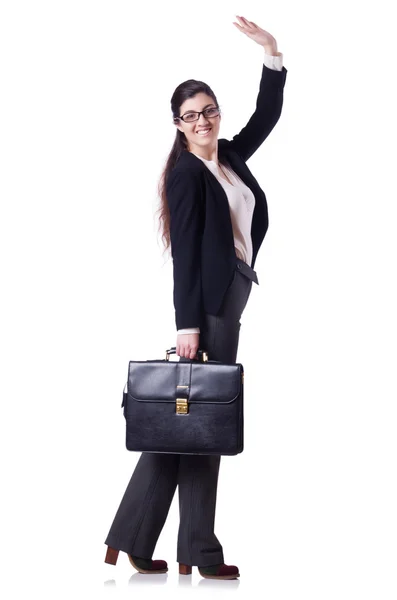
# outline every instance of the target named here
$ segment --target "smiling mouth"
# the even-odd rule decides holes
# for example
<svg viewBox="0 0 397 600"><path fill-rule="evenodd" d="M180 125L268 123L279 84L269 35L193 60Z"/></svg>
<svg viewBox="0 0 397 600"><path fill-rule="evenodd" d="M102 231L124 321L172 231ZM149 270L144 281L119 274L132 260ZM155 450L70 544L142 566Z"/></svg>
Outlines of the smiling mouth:
<svg viewBox="0 0 397 600"><path fill-rule="evenodd" d="M212 128L206 128L208 129L203 129L196 132L199 135L203 137L209 134L212 130Z"/></svg>

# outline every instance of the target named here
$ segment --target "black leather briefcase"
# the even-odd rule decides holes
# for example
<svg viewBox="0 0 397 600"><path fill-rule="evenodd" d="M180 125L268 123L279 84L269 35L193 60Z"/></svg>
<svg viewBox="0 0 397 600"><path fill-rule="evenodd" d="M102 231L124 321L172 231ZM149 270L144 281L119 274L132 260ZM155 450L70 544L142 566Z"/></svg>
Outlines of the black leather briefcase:
<svg viewBox="0 0 397 600"><path fill-rule="evenodd" d="M202 350L198 350L198 358L185 361L169 361L169 355L175 353L176 347L166 350L166 358L162 360L129 361L128 380L124 389L122 406L126 423L126 448L132 451L164 453L235 455L243 451L243 387L244 369L241 363L227 364L208 359L208 354Z"/></svg>

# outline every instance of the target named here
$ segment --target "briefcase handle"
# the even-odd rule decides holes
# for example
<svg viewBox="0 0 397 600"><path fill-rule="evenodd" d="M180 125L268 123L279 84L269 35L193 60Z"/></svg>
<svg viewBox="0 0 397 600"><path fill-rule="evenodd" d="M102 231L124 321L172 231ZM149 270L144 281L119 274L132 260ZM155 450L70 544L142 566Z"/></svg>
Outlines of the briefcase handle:
<svg viewBox="0 0 397 600"><path fill-rule="evenodd" d="M197 354L202 361L203 362L208 362L208 352L202 349L198 349ZM175 354L176 352L176 347L171 347L170 349L166 350L166 356L165 360L168 361L169 359L169 355L171 354ZM190 359L193 360L195 359Z"/></svg>

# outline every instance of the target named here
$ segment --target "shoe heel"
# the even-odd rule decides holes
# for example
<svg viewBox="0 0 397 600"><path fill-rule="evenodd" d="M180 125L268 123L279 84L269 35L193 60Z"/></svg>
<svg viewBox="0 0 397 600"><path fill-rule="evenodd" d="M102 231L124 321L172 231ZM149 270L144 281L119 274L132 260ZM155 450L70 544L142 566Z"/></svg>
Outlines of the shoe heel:
<svg viewBox="0 0 397 600"><path fill-rule="evenodd" d="M116 565L118 557L119 551L109 546L108 545L105 560L105 562L109 564Z"/></svg>
<svg viewBox="0 0 397 600"><path fill-rule="evenodd" d="M192 572L192 567L191 565L187 565L180 563L179 564L179 574L188 575L190 575Z"/></svg>

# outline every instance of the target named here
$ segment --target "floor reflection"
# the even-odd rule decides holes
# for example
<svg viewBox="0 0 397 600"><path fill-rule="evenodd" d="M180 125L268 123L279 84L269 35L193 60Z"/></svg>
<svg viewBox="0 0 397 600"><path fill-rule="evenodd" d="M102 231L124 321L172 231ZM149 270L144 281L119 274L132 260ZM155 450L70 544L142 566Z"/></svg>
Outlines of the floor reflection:
<svg viewBox="0 0 397 600"><path fill-rule="evenodd" d="M185 575L179 574L178 577L178 584L179 586L190 587L192 586L192 575Z"/></svg>
<svg viewBox="0 0 397 600"><path fill-rule="evenodd" d="M163 585L167 583L168 573L154 574L144 574L137 572L132 574L128 581L128 585L142 584L145 585L149 584L150 585Z"/></svg>
<svg viewBox="0 0 397 600"><path fill-rule="evenodd" d="M221 589L225 590L226 589L233 589L237 588L240 584L239 579L225 580L220 580L208 579L202 578L198 583L197 587L202 587L216 589L220 590Z"/></svg>
<svg viewBox="0 0 397 600"><path fill-rule="evenodd" d="M204 587L208 589L216 589L220 590L231 589L236 589L240 584L240 579L226 580L218 580L202 578L199 580L197 584L193 585L193 579L192 575L183 575L179 574L178 579L178 585L184 587ZM132 574L128 581L128 585L165 585L168 580L168 573L162 574L156 574L152 575L148 574L142 574L139 572ZM116 580L114 579L104 580L104 587L109 588L116 588Z"/></svg>

